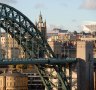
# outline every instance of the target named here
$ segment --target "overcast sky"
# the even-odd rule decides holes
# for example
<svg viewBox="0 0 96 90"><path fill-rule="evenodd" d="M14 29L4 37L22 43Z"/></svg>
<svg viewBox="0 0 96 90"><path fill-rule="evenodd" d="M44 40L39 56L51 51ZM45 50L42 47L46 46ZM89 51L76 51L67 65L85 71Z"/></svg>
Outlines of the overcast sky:
<svg viewBox="0 0 96 90"><path fill-rule="evenodd" d="M81 25L84 23L96 21L96 0L0 0L1 3L5 3L10 5L14 7L23 13L30 19L31 19L31 20L34 24L37 19L38 21L38 17L40 13L41 10L44 21L46 18L48 29L49 31L49 27L59 27L64 29L68 29L69 31L73 31L75 30L80 31L81 29Z"/></svg>

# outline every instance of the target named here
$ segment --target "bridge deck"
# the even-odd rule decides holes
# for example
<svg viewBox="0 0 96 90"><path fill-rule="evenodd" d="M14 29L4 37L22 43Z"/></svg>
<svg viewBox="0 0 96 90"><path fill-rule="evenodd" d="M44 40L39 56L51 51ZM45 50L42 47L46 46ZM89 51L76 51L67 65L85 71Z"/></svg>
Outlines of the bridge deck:
<svg viewBox="0 0 96 90"><path fill-rule="evenodd" d="M54 65L59 64L72 63L76 62L78 60L76 58L72 58L60 59L51 58L53 59L46 59L42 58L40 59L15 59L7 60L9 59L0 60L0 65L11 65L24 64L42 64L43 65L48 64L52 65L50 64Z"/></svg>

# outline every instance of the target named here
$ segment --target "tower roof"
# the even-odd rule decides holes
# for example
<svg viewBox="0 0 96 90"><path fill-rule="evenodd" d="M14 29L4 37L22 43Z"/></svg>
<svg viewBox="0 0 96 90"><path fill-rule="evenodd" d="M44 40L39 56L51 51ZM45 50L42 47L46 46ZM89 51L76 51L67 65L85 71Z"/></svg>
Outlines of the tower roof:
<svg viewBox="0 0 96 90"><path fill-rule="evenodd" d="M41 11L40 12L39 19L39 23L43 23Z"/></svg>

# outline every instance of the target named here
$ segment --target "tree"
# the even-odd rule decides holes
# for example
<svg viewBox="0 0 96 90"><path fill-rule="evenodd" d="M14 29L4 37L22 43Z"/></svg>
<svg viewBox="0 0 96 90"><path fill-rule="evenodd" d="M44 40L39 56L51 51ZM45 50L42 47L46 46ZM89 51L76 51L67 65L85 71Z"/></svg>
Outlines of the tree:
<svg viewBox="0 0 96 90"><path fill-rule="evenodd" d="M83 31L79 32L84 35L86 33Z"/></svg>
<svg viewBox="0 0 96 90"><path fill-rule="evenodd" d="M77 35L77 31L72 32L76 35Z"/></svg>

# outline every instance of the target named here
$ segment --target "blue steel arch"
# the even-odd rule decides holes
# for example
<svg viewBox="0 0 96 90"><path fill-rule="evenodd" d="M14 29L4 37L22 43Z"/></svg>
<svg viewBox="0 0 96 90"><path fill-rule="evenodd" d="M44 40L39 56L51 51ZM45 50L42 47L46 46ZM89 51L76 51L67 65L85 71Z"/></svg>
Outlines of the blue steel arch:
<svg viewBox="0 0 96 90"><path fill-rule="evenodd" d="M0 27L4 28L5 31L11 34L11 36L14 36L15 33L15 37L14 37L18 42L19 45L21 41L21 45L23 47L25 51L27 51L30 56L30 50L32 50L31 47L32 47L32 43L31 39L33 40L35 44L33 49L34 49L33 51L36 56L37 52L37 47L38 45L40 50L41 48L40 52L41 51L45 53L48 57L55 57L55 54L54 53L47 42L47 41L44 37L43 39L43 35L41 33L33 23L23 14L19 11L12 7L8 5L0 3ZM28 41L28 45L30 46L26 46L25 41L27 40ZM27 34L27 38L26 37ZM21 40L19 39L21 38ZM21 37L20 36L21 34ZM43 48L43 51L42 50Z"/></svg>

